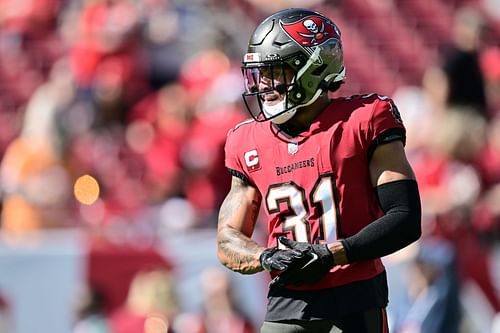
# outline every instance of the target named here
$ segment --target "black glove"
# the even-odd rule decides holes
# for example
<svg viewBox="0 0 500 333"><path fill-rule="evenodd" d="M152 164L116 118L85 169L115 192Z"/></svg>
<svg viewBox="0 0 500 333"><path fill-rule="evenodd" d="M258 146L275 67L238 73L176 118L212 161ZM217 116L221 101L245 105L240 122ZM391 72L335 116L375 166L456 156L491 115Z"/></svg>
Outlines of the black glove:
<svg viewBox="0 0 500 333"><path fill-rule="evenodd" d="M333 255L328 248L326 244L313 244L291 240L285 237L280 237L279 242L291 249L299 252L308 259L303 265L294 267L287 270L274 279L273 283L280 285L288 284L301 285L314 284L320 281L329 270L335 265Z"/></svg>
<svg viewBox="0 0 500 333"><path fill-rule="evenodd" d="M260 262L263 268L267 271L280 271L284 272L292 267L303 266L308 260L302 252L291 249L289 250L282 250L276 247L272 248L268 248L264 250L260 257Z"/></svg>

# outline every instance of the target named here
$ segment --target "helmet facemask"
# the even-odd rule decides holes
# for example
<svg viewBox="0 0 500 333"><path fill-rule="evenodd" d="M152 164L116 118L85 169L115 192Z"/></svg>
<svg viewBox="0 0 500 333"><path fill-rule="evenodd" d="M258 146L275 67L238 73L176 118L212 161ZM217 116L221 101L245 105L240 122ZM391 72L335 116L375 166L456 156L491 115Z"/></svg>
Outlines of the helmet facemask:
<svg viewBox="0 0 500 333"><path fill-rule="evenodd" d="M249 112L256 121L263 121L270 120L276 123L282 123L292 117L296 110L296 107L304 97L296 83L296 72L286 61L278 60L273 61L255 62L256 63L248 62L242 67L242 71L245 81L245 91L242 95L246 106Z"/></svg>

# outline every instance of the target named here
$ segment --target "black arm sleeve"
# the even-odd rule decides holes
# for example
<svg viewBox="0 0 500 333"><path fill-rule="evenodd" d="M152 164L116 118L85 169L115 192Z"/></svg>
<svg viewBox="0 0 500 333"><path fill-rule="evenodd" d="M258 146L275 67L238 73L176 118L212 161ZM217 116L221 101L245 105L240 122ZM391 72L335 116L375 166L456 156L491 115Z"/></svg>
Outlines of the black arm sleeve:
<svg viewBox="0 0 500 333"><path fill-rule="evenodd" d="M381 207L385 215L374 221L368 225L356 234L341 241L345 248L348 260L350 262L373 259L387 255L405 247L418 239L421 235L421 206L417 182L413 180L406 179L387 183L377 186L376 189Z"/></svg>

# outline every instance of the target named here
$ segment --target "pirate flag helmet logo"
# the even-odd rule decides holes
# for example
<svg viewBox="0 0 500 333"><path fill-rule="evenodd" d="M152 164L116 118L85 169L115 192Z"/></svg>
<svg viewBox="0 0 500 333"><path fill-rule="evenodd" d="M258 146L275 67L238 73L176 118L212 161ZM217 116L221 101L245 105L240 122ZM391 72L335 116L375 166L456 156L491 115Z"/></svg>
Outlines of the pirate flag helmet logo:
<svg viewBox="0 0 500 333"><path fill-rule="evenodd" d="M319 16L308 16L296 22L288 23L280 22L283 29L291 38L304 47L311 47L320 45L332 38L340 39L339 33L334 25L330 22Z"/></svg>
<svg viewBox="0 0 500 333"><path fill-rule="evenodd" d="M281 21L280 22L281 27L285 33L302 47L303 47L306 52L311 55L314 53L314 48L323 44L331 39L335 39L340 40L340 32L337 27L324 17L314 15L303 17L303 18L295 22L285 23ZM317 61L322 62L320 57Z"/></svg>

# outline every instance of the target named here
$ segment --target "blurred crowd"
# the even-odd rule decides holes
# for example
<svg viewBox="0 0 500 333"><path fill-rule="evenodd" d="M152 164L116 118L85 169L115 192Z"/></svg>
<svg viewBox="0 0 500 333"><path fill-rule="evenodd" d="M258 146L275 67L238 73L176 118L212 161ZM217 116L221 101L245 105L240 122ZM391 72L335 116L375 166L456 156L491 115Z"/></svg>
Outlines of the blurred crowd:
<svg viewBox="0 0 500 333"><path fill-rule="evenodd" d="M223 148L227 131L248 117L241 105L242 82L239 63L254 25L270 12L284 6L305 5L299 1L221 0L0 0L0 150L1 232L15 234L58 228L80 228L93 237L118 238L153 244L166 235L216 227L217 209L228 189L230 178L224 170ZM447 42L434 45L435 57L425 62L399 64L400 76L383 84L378 92L395 98L408 131L407 153L417 175L423 203L423 241L401 254L388 258L389 275L404 263L404 276L391 315L394 332L482 332L470 317L467 322L467 289L476 288L490 314L491 328L500 309L500 18L498 1L430 1L449 10L450 16L436 19L450 22ZM169 271L140 271L131 284L125 304L110 317L102 311L100 291L89 289L74 332L141 332L130 327L152 327L148 333L166 332L165 324L176 322L176 333L226 332L212 327L224 323L217 311L227 316L227 332L253 332L253 328L231 298L229 276L214 269L203 273L206 306L200 314L179 313L174 301L175 287ZM410 8L418 10L418 0L389 0L317 1L303 2L338 19L346 47L347 84L336 94L364 93L377 83L377 68L348 59L363 47L353 32L366 21L353 22L353 8L373 8L373 12L401 13ZM75 186L82 175L92 176L98 186ZM372 46L383 48L391 43L381 40ZM350 68L358 80L350 81ZM415 23L414 29L426 28Z"/></svg>
<svg viewBox="0 0 500 333"><path fill-rule="evenodd" d="M4 230L15 232L43 228L78 226L98 226L133 223L150 223L163 213L165 222L180 228L208 224L228 185L220 150L228 128L245 118L237 105L241 85L238 66L228 55L242 48L231 40L236 21L241 27L242 8L230 5L223 24L209 13L218 12L216 3L182 4L166 1L49 1L1 1L0 70L0 112L5 129L2 133L1 146L2 161L1 174L3 201L2 225ZM75 178L87 173L97 180L101 194L97 203L81 207L73 195ZM174 209L186 209L185 219L168 220L169 206L164 204L172 198L186 199L172 202Z"/></svg>

